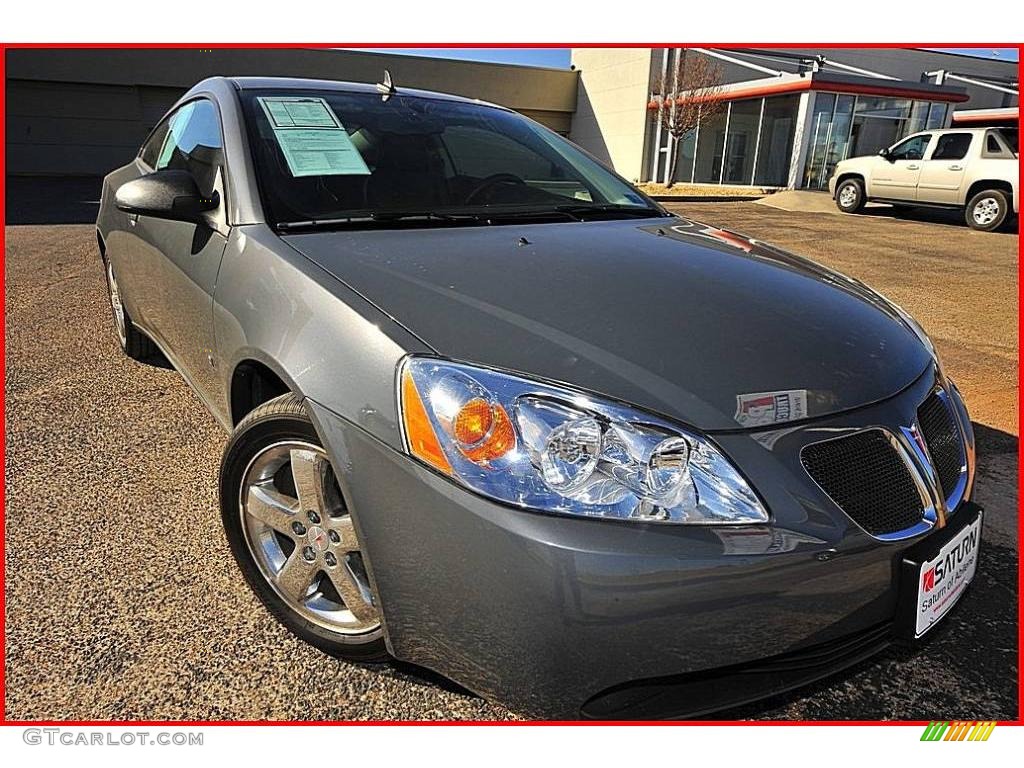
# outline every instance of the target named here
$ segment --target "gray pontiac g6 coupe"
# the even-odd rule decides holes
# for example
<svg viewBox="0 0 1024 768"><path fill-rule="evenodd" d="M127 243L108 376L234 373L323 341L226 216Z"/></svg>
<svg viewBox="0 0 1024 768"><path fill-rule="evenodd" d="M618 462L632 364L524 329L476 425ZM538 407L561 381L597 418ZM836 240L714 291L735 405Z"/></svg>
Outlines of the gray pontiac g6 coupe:
<svg viewBox="0 0 1024 768"><path fill-rule="evenodd" d="M916 644L958 601L976 572L983 510L971 502L976 445L965 405L921 327L900 308L856 280L743 235L673 216L589 155L548 129L507 109L467 99L382 85L265 78L211 78L191 89L153 130L133 161L105 178L97 231L117 336L129 358L171 362L230 436L220 471L220 505L227 538L242 575L270 613L297 636L328 653L353 661L402 660L431 670L529 717L568 719L651 719L719 711L833 674L894 642Z"/></svg>

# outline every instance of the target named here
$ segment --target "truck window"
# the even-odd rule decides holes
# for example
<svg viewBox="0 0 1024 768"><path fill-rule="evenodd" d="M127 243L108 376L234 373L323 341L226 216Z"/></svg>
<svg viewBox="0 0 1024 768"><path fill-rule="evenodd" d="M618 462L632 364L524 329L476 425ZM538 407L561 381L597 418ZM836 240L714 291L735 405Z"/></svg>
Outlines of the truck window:
<svg viewBox="0 0 1024 768"><path fill-rule="evenodd" d="M890 159L897 160L921 160L931 139L931 134L924 134L909 138L894 147L889 154Z"/></svg>
<svg viewBox="0 0 1024 768"><path fill-rule="evenodd" d="M1016 155L1019 153L1019 130L1016 128L1001 128L997 130L1011 151Z"/></svg>
<svg viewBox="0 0 1024 768"><path fill-rule="evenodd" d="M972 134L968 133L954 133L940 135L934 151L931 158L933 160L956 160L963 159L966 155L971 144Z"/></svg>

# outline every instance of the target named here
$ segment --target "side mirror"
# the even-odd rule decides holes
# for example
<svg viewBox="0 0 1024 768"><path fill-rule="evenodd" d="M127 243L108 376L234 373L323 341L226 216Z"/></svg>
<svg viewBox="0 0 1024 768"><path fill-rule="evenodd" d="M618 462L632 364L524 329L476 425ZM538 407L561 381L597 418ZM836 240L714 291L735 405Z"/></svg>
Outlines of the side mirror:
<svg viewBox="0 0 1024 768"><path fill-rule="evenodd" d="M888 148L882 148L878 154L885 159L890 162L894 162L894 159L892 157Z"/></svg>
<svg viewBox="0 0 1024 768"><path fill-rule="evenodd" d="M215 191L210 198L202 196L193 178L187 171L164 169L126 183L117 189L115 196L115 205L121 211L132 214L193 223L200 221L204 212L218 208L220 195Z"/></svg>

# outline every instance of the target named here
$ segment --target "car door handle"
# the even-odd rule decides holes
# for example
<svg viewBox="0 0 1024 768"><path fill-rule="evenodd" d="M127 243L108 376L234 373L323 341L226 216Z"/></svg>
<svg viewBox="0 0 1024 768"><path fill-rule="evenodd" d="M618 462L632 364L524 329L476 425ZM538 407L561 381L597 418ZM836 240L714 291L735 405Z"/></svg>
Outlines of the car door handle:
<svg viewBox="0 0 1024 768"><path fill-rule="evenodd" d="M138 214L128 214L128 221L129 225L134 227L137 223L138 219Z"/></svg>
<svg viewBox="0 0 1024 768"><path fill-rule="evenodd" d="M920 166L916 164L912 164L907 166L908 171L909 170L916 170L920 169Z"/></svg>
<svg viewBox="0 0 1024 768"><path fill-rule="evenodd" d="M963 166L958 164L954 164L949 166L948 169L952 171L959 171L963 170Z"/></svg>

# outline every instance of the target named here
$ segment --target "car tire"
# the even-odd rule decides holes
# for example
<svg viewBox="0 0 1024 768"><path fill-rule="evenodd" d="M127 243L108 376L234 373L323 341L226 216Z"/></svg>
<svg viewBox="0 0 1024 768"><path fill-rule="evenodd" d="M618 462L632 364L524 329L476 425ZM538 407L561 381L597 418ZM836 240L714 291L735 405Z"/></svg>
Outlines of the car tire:
<svg viewBox="0 0 1024 768"><path fill-rule="evenodd" d="M247 583L274 618L302 640L331 655L358 662L388 661L380 616L347 503L330 462L302 400L290 392L257 407L238 424L224 452L220 475L220 507L230 549Z"/></svg>
<svg viewBox="0 0 1024 768"><path fill-rule="evenodd" d="M108 297L113 317L115 333L123 352L131 359L141 362L146 362L160 355L159 351L156 346L147 336L137 329L123 304L122 297L116 279L112 264L107 260L103 260L108 291Z"/></svg>
<svg viewBox="0 0 1024 768"><path fill-rule="evenodd" d="M865 190L862 182L858 178L844 180L836 187L835 200L836 204L840 211L847 213L857 213L864 208L866 200Z"/></svg>
<svg viewBox="0 0 1024 768"><path fill-rule="evenodd" d="M1009 210L1009 202L1004 191L996 189L990 189L981 191L971 197L965 210L965 218L967 225L976 230L989 232L998 229L1006 221Z"/></svg>

